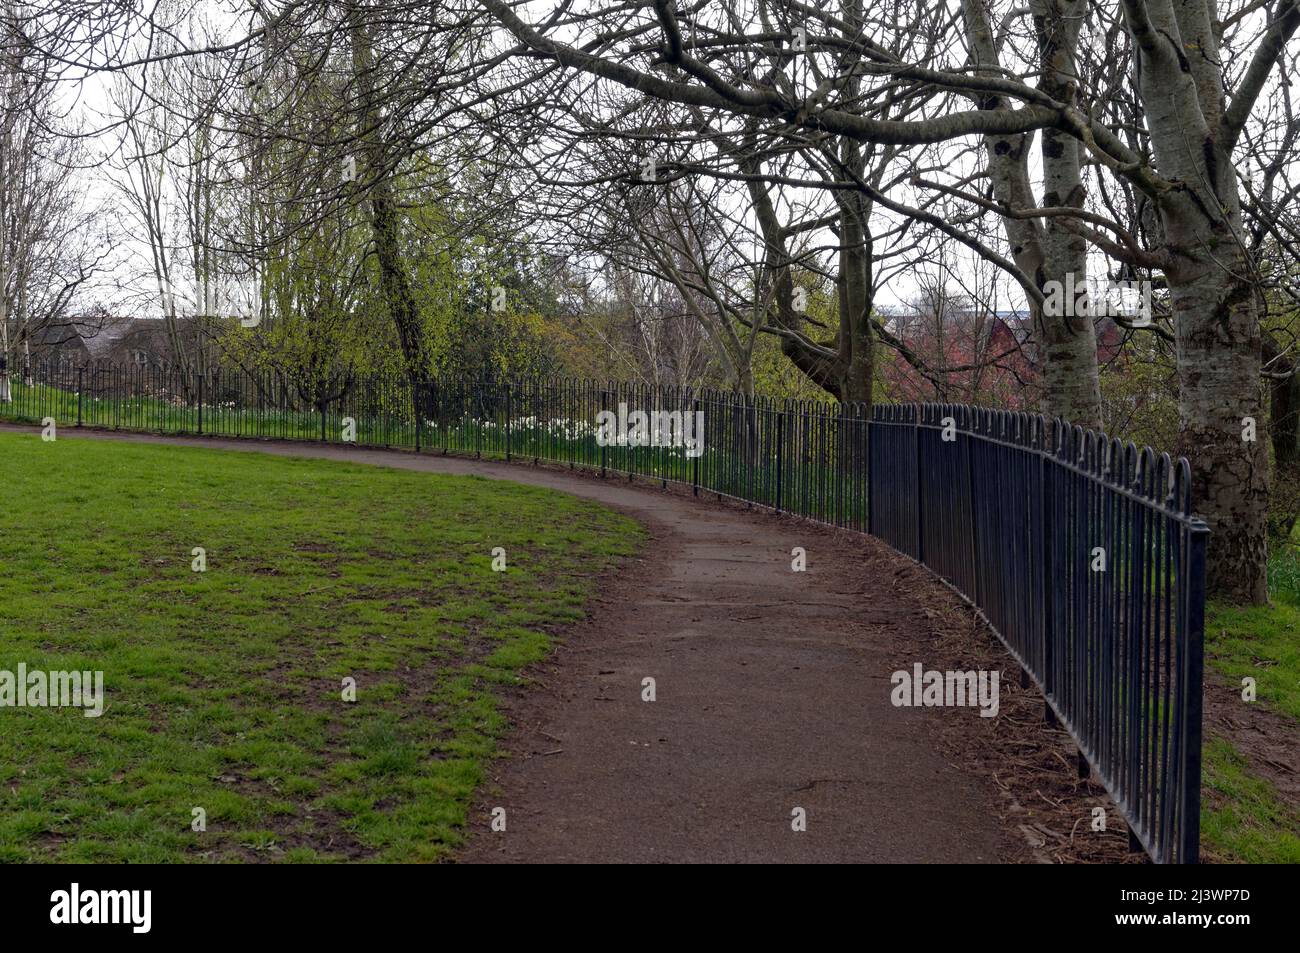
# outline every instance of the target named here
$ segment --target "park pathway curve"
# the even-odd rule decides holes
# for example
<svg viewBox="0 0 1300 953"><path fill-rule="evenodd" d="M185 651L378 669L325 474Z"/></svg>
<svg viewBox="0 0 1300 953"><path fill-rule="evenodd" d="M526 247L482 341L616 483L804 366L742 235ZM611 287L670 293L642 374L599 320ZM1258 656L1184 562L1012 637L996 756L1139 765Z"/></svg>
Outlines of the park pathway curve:
<svg viewBox="0 0 1300 953"><path fill-rule="evenodd" d="M628 514L647 527L650 539L642 554L604 578L588 619L567 631L554 655L534 671L535 682L505 700L514 728L471 811L469 840L458 856L465 862L992 862L1009 858L1015 850L994 806L998 794L989 782L952 766L932 742L942 710L892 707L890 673L926 661L908 650L907 628L925 624L937 586L906 560L877 542L771 514L702 499L613 475L605 479L556 468L324 445L63 430L60 437L173 443L290 456L334 459L437 473L475 475L552 488L600 502ZM490 830L490 812L498 806L506 809L506 831ZM807 550L807 572L791 571L793 548ZM654 678L656 700L643 702L643 678ZM797 807L806 813L806 831L791 829Z"/></svg>

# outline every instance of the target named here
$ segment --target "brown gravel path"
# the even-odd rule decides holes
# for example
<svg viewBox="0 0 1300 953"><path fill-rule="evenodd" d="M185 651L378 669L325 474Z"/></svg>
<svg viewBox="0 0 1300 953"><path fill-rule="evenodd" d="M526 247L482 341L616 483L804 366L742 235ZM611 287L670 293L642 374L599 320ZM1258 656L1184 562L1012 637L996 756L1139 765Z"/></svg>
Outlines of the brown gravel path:
<svg viewBox="0 0 1300 953"><path fill-rule="evenodd" d="M290 456L327 458L439 473L479 475L547 487L589 498L627 513L647 527L652 539L641 556L605 578L589 619L568 632L554 656L536 671L536 683L506 700L515 728L474 811L463 861L992 862L1024 852L1001 820L997 792L988 781L952 765L935 741L957 718L980 722L975 710L899 709L889 704L890 673L916 663L916 630L930 618L935 586L915 583L922 573L881 545L798 521L705 500L612 476L606 480L561 469L319 445L61 430L59 439L87 438L170 443ZM490 810L506 808L506 832L489 831ZM791 549L807 549L807 572L791 572ZM656 701L642 701L642 679L656 679ZM791 830L793 809L806 810L807 831Z"/></svg>

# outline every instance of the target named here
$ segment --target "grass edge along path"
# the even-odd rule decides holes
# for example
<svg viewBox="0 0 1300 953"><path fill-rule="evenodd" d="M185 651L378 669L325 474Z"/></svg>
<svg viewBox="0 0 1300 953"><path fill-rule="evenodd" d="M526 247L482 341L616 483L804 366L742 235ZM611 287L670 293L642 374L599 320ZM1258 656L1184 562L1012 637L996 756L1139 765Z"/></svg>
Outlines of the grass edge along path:
<svg viewBox="0 0 1300 953"><path fill-rule="evenodd" d="M1248 607L1208 606L1206 622L1206 723L1203 760L1202 844L1210 858L1231 862L1264 863L1300 863L1300 799L1294 777L1300 766L1295 760L1300 742L1300 593L1294 588L1295 572L1283 571L1296 554L1285 550L1275 554L1271 569L1273 601L1269 606ZM1264 748L1271 741L1290 753L1291 764L1267 764ZM1255 680L1255 701L1246 701L1242 696L1245 677ZM1290 795L1278 787L1289 779Z"/></svg>

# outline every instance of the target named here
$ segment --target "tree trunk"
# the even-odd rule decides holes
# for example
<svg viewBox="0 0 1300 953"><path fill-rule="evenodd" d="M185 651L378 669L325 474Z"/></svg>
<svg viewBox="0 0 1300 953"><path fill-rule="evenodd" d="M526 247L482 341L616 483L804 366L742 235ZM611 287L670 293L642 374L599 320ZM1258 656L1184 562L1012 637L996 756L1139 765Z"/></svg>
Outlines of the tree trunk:
<svg viewBox="0 0 1300 953"><path fill-rule="evenodd" d="M1262 438L1261 333L1256 292L1251 283L1252 268L1240 239L1243 233L1230 127L1225 126L1222 65L1214 25L1205 5L1126 5L1124 11L1138 53L1139 85L1160 177L1178 186L1159 191L1159 207L1166 240L1166 275L1171 297L1180 387L1180 451L1191 461L1194 505L1213 531L1207 553L1207 588L1212 597L1238 603L1267 602L1267 543L1268 453Z"/></svg>
<svg viewBox="0 0 1300 953"><path fill-rule="evenodd" d="M1067 307L1062 315L1042 315L1040 333L1045 410L1084 427L1101 428L1101 403L1095 327L1091 313L1079 314ZM1080 27L1087 12L1086 0L1067 0L1059 7L1044 0L1032 0L1030 7L1034 15L1042 72L1040 87L1058 101L1073 103L1076 99L1077 66L1075 61ZM1050 127L1040 131L1040 144L1043 172L1043 206L1083 208L1085 195L1081 174L1083 145L1074 136ZM1064 227L1065 218L1046 218L1042 230L1042 279L1087 288L1087 241Z"/></svg>
<svg viewBox="0 0 1300 953"><path fill-rule="evenodd" d="M1089 428L1101 427L1101 406L1095 330L1090 314L1076 314L1074 307L1042 308L1031 300L1030 315L1038 369L1042 377L1041 411ZM1015 264L1045 296L1052 286L1085 288L1087 279L1087 246L1083 239L1067 230L1060 218L1033 219L1003 215L1003 224ZM1081 0L1067 0L1060 11L1040 0L1031 3L1039 49L1042 89L1065 103L1075 101L1075 51L1086 4ZM985 136L990 178L997 201L1009 211L1024 212L1037 208L1028 170L1029 135ZM1042 130L1040 138L1045 206L1084 206L1084 191L1080 172L1082 146L1066 133L1050 128ZM964 11L975 65L996 72L1000 66L985 6L976 0L965 0ZM1014 105L1001 96L986 96L980 103L985 109L1011 109Z"/></svg>
<svg viewBox="0 0 1300 953"><path fill-rule="evenodd" d="M841 217L840 288L839 302L840 308L837 371L837 395L841 401L871 402L873 387L873 331L871 325L872 296L870 239L866 227L865 196L854 191L844 198L845 210Z"/></svg>
<svg viewBox="0 0 1300 953"><path fill-rule="evenodd" d="M854 401L870 404L873 390L873 352L874 334L871 322L873 291L871 267L873 249L869 223L869 203L863 191L854 190L840 196L840 229L839 322L837 364L837 396L844 402ZM865 179L867 174L863 145L855 140L844 139L841 148L843 166L857 179ZM846 24L853 33L863 29L863 0L844 0L842 7ZM846 95L854 99L861 93L860 75L847 63L842 65L847 71Z"/></svg>
<svg viewBox="0 0 1300 953"><path fill-rule="evenodd" d="M1169 276L1177 343L1180 396L1180 451L1191 461L1195 508L1212 529L1208 553L1208 588L1211 596L1239 603L1267 602L1267 538L1268 456L1263 438L1260 374L1261 341L1253 289L1235 274L1247 273L1239 248L1229 240L1198 254L1198 267L1172 269Z"/></svg>
<svg viewBox="0 0 1300 953"><path fill-rule="evenodd" d="M365 160L362 176L370 213L371 234L379 267L380 289L398 334L408 377L413 382L425 381L432 369L428 343L402 251L400 217L391 190L391 162L383 132L383 118L377 105L372 43L358 7L353 5L351 11L351 38L353 49L353 67L358 91L360 136ZM414 397L417 406L421 401L417 393Z"/></svg>

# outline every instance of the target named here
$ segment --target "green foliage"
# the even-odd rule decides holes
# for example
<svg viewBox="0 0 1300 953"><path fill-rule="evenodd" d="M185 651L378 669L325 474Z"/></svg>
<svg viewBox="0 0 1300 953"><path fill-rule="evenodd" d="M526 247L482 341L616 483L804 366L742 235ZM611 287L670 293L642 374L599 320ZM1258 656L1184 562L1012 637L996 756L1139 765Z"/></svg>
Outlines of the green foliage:
<svg viewBox="0 0 1300 953"><path fill-rule="evenodd" d="M406 219L403 231L405 253L431 356L430 373L489 377L541 375L553 372L557 362L544 334L544 319L558 309L547 283L537 276L537 262L526 253L516 251L509 220L503 214L487 216L473 196L487 191L487 186L478 184L474 169L464 171L461 189L450 191L441 170L425 156L410 161L398 181Z"/></svg>
<svg viewBox="0 0 1300 953"><path fill-rule="evenodd" d="M831 396L802 373L782 351L779 339L771 334L762 334L755 344L752 367L756 394L769 397L803 400L829 400Z"/></svg>
<svg viewBox="0 0 1300 953"><path fill-rule="evenodd" d="M275 207L279 217L260 226L265 233L282 236L261 271L264 313L258 328L230 327L221 341L227 357L249 369L273 370L290 384L311 392L337 393L350 378L407 371L401 344L381 289L379 264L373 250L367 194L362 191L350 196L324 194L316 201L285 202ZM505 218L487 216L465 196L474 190L452 190L442 169L429 156L416 154L401 165L390 184L401 205L400 243L430 361L424 372L494 376L542 374L554 370L555 360L543 328L544 318L557 307L532 258L513 254ZM307 149L297 160L305 164L317 159ZM292 149L278 161L294 162Z"/></svg>
<svg viewBox="0 0 1300 953"><path fill-rule="evenodd" d="M1130 335L1120 348L1118 355L1101 368L1100 379L1103 429L1109 435L1160 451L1174 452L1178 438L1177 373L1172 353L1154 334L1143 332Z"/></svg>
<svg viewBox="0 0 1300 953"><path fill-rule="evenodd" d="M223 342L228 357L248 369L278 371L286 381L311 393L321 382L338 386L351 377L398 371L401 365L396 333L378 296L372 292L364 263L365 247L361 227L333 217L293 235L285 244L284 255L268 266L263 277L268 311L262 323L256 328L231 327Z"/></svg>
<svg viewBox="0 0 1300 953"><path fill-rule="evenodd" d="M755 344L752 364L755 393L767 397L823 401L835 399L826 390L812 381L782 353L780 337L769 333L762 333ZM839 307L835 286L810 271L795 269L793 277L795 287L806 293L804 315L805 320L804 333L813 341L833 348L839 324ZM741 329L743 335L748 329Z"/></svg>

